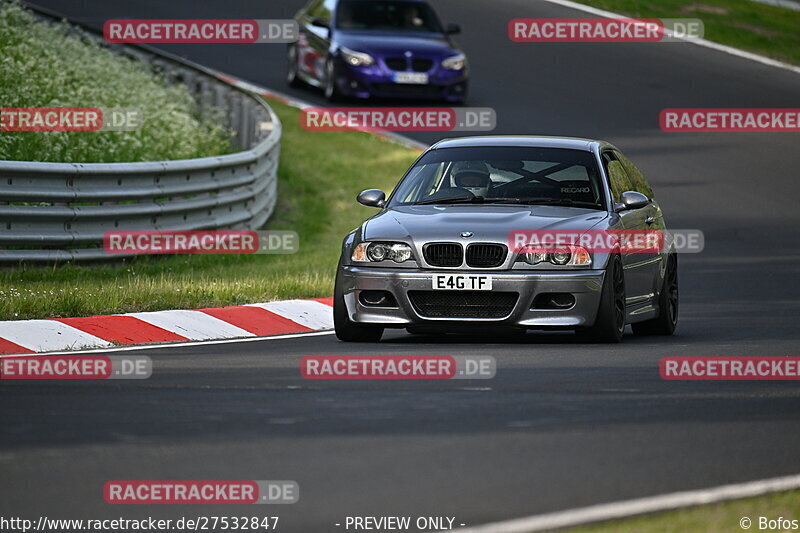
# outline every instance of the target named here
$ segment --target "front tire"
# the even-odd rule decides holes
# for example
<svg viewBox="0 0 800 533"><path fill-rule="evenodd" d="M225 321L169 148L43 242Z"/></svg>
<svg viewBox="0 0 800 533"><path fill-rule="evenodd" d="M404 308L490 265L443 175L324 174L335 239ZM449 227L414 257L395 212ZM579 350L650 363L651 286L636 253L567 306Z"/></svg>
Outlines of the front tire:
<svg viewBox="0 0 800 533"><path fill-rule="evenodd" d="M581 340L602 343L619 343L622 339L625 326L626 313L625 308L625 293L624 272L619 254L614 254L610 260L606 273L603 285L600 304L594 326L575 329L576 333Z"/></svg>
<svg viewBox="0 0 800 533"><path fill-rule="evenodd" d="M287 68L286 81L289 86L295 88L301 86L302 83L298 76L298 60L297 47L294 45L290 45L287 54Z"/></svg>
<svg viewBox="0 0 800 533"><path fill-rule="evenodd" d="M678 318L679 300L677 255L673 253L668 256L667 266L659 299L659 314L656 318L641 322L632 324L632 330L635 335L646 336L658 335L665 336L672 335L676 329Z"/></svg>
<svg viewBox="0 0 800 533"><path fill-rule="evenodd" d="M332 103L340 102L342 99L342 95L336 84L336 67L333 58L329 58L326 63L326 77L324 91L325 98Z"/></svg>
<svg viewBox="0 0 800 533"><path fill-rule="evenodd" d="M338 339L345 342L379 342L385 329L381 327L361 325L350 320L344 299L344 292L341 280L341 276L337 272L334 294L334 302L333 309L335 333ZM341 264L338 269L341 271Z"/></svg>

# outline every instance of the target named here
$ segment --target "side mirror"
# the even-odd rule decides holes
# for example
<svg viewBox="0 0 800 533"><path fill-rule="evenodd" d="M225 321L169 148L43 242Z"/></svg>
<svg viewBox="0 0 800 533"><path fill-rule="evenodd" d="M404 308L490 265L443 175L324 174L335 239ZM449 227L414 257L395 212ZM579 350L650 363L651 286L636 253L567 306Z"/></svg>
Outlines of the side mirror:
<svg viewBox="0 0 800 533"><path fill-rule="evenodd" d="M324 19L317 17L315 17L310 20L311 24L318 27L325 28L330 28L330 26L329 22Z"/></svg>
<svg viewBox="0 0 800 533"><path fill-rule="evenodd" d="M620 203L615 206L617 212L628 210L637 209L647 206L650 202L650 199L645 195L639 192L633 191L626 191L621 194L620 199Z"/></svg>
<svg viewBox="0 0 800 533"><path fill-rule="evenodd" d="M379 189L369 189L361 192L357 197L357 201L364 206L382 208L385 204L385 192Z"/></svg>
<svg viewBox="0 0 800 533"><path fill-rule="evenodd" d="M460 25L452 23L446 25L445 32L445 34L450 35L458 34L461 33L461 29Z"/></svg>

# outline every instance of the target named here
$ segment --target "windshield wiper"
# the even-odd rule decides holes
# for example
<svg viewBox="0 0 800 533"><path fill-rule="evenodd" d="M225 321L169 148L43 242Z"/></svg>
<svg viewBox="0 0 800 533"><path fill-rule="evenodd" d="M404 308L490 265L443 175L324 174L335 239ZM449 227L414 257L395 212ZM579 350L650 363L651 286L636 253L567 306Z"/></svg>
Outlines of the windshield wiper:
<svg viewBox="0 0 800 533"><path fill-rule="evenodd" d="M526 200L518 198L485 198L483 203L496 204L515 204L524 205L526 202Z"/></svg>
<svg viewBox="0 0 800 533"><path fill-rule="evenodd" d="M551 205L583 207L602 209L602 205L592 202L577 201L565 198L560 199L548 198L531 199L509 198L487 198L479 196L471 197L455 197L440 199L432 199L416 202L412 205L447 204L473 204L477 203L486 204L505 204L528 205Z"/></svg>
<svg viewBox="0 0 800 533"><path fill-rule="evenodd" d="M522 200L521 203L528 205L553 205L564 206L587 207L602 209L602 205L592 202L578 201L566 198L558 199L547 198L541 199Z"/></svg>
<svg viewBox="0 0 800 533"><path fill-rule="evenodd" d="M565 198L561 199L545 198L532 199L512 198L484 198L481 203L490 204L506 204L529 205L552 205L575 206L585 206L603 209L599 203L579 201Z"/></svg>
<svg viewBox="0 0 800 533"><path fill-rule="evenodd" d="M455 197L439 199L432 199L416 202L412 205L446 204L459 203L484 203L484 198L480 196L473 196L471 197Z"/></svg>

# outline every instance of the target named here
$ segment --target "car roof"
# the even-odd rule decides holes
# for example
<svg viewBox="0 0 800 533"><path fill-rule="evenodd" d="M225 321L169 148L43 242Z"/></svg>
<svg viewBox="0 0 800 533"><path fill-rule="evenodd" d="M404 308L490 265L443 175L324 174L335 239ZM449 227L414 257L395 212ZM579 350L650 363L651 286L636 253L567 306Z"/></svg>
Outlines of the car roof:
<svg viewBox="0 0 800 533"><path fill-rule="evenodd" d="M503 135L495 136L475 136L440 140L429 149L457 148L466 147L488 147L492 146L505 147L511 146L516 147L561 148L589 151L593 151L597 148L606 146L613 147L608 142L597 140L580 138L545 136Z"/></svg>

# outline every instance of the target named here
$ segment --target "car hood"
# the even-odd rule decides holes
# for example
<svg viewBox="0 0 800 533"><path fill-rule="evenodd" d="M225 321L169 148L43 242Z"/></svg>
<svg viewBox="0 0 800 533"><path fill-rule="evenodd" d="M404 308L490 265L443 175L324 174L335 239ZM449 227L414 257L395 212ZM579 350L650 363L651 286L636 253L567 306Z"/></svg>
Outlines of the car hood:
<svg viewBox="0 0 800 533"><path fill-rule="evenodd" d="M604 211L580 208L555 206L518 206L468 205L448 206L424 205L420 206L402 206L386 210L366 221L362 227L362 240L400 240L421 243L432 241L460 241L462 232L473 232L470 241L507 243L511 232L521 230L588 230L606 222L610 216Z"/></svg>
<svg viewBox="0 0 800 533"><path fill-rule="evenodd" d="M378 33L366 31L339 31L335 38L338 44L350 49L384 57L398 56L402 57L404 53L409 51L415 54L446 57L452 55L457 51L446 38L440 34L428 33Z"/></svg>

